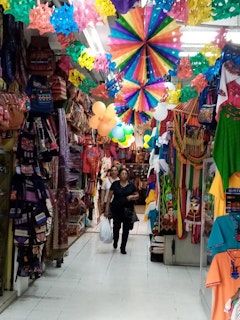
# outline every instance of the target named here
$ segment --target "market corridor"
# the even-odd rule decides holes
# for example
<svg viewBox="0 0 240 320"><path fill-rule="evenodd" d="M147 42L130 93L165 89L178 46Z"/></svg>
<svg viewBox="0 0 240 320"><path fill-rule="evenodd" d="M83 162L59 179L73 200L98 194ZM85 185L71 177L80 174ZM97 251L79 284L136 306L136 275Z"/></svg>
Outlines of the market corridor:
<svg viewBox="0 0 240 320"><path fill-rule="evenodd" d="M87 232L69 248L69 255L65 257L64 262L61 268L56 268L54 263L49 264L43 277L32 284L24 295L19 298L0 315L0 320L43 320L146 320L150 319L169 320L193 320L207 320L206 316L200 302L199 293L199 268L187 267L169 266L156 262L151 262L149 258L149 239L147 235L131 234L127 245L127 255L120 254L119 249L113 251L112 244L104 244L100 242L98 232Z"/></svg>

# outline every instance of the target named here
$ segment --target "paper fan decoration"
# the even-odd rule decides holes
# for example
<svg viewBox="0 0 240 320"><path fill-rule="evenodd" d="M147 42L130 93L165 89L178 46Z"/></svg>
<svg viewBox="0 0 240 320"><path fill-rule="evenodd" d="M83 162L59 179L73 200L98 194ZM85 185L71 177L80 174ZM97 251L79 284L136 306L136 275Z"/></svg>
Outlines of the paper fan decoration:
<svg viewBox="0 0 240 320"><path fill-rule="evenodd" d="M115 105L115 110L117 115L121 120L123 122L127 124L137 125L141 125L147 122L151 119L151 115L149 113L145 112L140 112L136 111L131 108L126 104L117 102L117 103L113 104Z"/></svg>
<svg viewBox="0 0 240 320"><path fill-rule="evenodd" d="M153 6L147 6L143 8L137 7L131 10L126 14L122 15L116 20L115 24L111 29L109 44L111 53L113 57L112 61L116 62L117 66L120 70L124 71L127 78L132 77L140 81L145 81L148 79L157 78L169 73L167 72L172 69L179 59L179 54L181 47L180 36L181 38L180 26L159 7L157 5Z"/></svg>
<svg viewBox="0 0 240 320"><path fill-rule="evenodd" d="M149 80L146 82L142 83L138 81L133 79L129 80L124 78L121 91L124 98L128 107L133 109L139 112L147 112L152 110L158 103L161 98L166 94L167 90L164 84L164 80L161 78L157 78L159 79Z"/></svg>

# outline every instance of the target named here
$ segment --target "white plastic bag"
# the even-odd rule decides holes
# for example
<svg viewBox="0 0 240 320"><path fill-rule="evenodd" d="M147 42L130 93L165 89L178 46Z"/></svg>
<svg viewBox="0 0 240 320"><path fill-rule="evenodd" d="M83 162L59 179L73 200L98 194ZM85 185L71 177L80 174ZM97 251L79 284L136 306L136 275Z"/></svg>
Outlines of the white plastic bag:
<svg viewBox="0 0 240 320"><path fill-rule="evenodd" d="M99 236L101 241L105 243L111 243L113 239L112 238L112 234L110 224L108 218L104 217L103 217L101 222L100 225L100 231Z"/></svg>

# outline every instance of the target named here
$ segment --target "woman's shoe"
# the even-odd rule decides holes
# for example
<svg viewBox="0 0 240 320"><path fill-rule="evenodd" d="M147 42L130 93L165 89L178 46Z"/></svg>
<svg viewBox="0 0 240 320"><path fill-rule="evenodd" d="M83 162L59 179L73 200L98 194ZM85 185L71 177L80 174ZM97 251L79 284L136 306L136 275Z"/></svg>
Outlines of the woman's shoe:
<svg viewBox="0 0 240 320"><path fill-rule="evenodd" d="M117 243L114 242L113 244L113 248L116 249L117 249Z"/></svg>
<svg viewBox="0 0 240 320"><path fill-rule="evenodd" d="M126 250L124 249L126 248L120 248L121 254L127 254Z"/></svg>

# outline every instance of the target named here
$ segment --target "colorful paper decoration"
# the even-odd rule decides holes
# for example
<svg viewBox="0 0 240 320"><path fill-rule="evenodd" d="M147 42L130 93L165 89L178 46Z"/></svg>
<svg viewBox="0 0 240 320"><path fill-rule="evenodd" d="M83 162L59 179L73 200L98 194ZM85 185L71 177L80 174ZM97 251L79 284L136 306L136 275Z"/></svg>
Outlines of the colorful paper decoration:
<svg viewBox="0 0 240 320"><path fill-rule="evenodd" d="M166 94L167 90L164 84L164 80L161 78L153 80L148 80L147 82L141 83L136 80L132 79L124 79L121 92L129 108L131 108L136 111L141 112L145 112L152 111L153 109L163 97Z"/></svg>
<svg viewBox="0 0 240 320"><path fill-rule="evenodd" d="M4 11L4 14L10 14L14 16L15 20L15 21L19 21L25 23L27 26L30 22L29 15L30 10L33 9L36 4L35 0L9 0L9 6L10 8Z"/></svg>
<svg viewBox="0 0 240 320"><path fill-rule="evenodd" d="M90 72L93 69L94 65L95 58L91 54L91 50L86 48L83 50L82 50L80 55L77 61L81 68L85 68L89 70Z"/></svg>
<svg viewBox="0 0 240 320"><path fill-rule="evenodd" d="M8 0L0 0L0 5L2 5L2 6L4 10L4 11L9 9L10 7Z"/></svg>
<svg viewBox="0 0 240 320"><path fill-rule="evenodd" d="M203 91L206 86L207 86L208 82L205 75L201 74L198 75L192 80L190 84L192 85L190 86L196 88L197 92L200 93Z"/></svg>
<svg viewBox="0 0 240 320"><path fill-rule="evenodd" d="M209 67L209 63L207 59L200 53L198 53L198 54L192 57L190 57L190 61L192 69L194 75L197 75Z"/></svg>
<svg viewBox="0 0 240 320"><path fill-rule="evenodd" d="M72 65L71 64L71 59L70 57L66 55L62 55L58 63L58 65L66 74L67 75L68 75L71 69L74 69Z"/></svg>
<svg viewBox="0 0 240 320"><path fill-rule="evenodd" d="M52 15L50 19L51 24L53 25L56 32L57 33L64 33L67 37L70 33L78 31L78 27L76 23L73 18L74 5L68 5L64 2L63 6L59 8L55 7Z"/></svg>
<svg viewBox="0 0 240 320"><path fill-rule="evenodd" d="M102 98L107 99L109 98L108 91L106 87L106 85L107 84L103 83L97 86L98 87L92 88L90 90L90 94L94 96Z"/></svg>
<svg viewBox="0 0 240 320"><path fill-rule="evenodd" d="M108 16L115 16L116 14L116 10L114 6L110 0L95 0L95 6L96 10L99 14L99 15L103 17L104 22L105 22Z"/></svg>
<svg viewBox="0 0 240 320"><path fill-rule="evenodd" d="M193 74L189 57L182 57L178 65L177 74L178 79L189 78L193 76Z"/></svg>
<svg viewBox="0 0 240 320"><path fill-rule="evenodd" d="M130 108L126 105L121 105L117 103L115 103L115 108L117 115L121 120L123 122L127 124L137 125L141 125L146 123L151 119L151 115L149 113L145 112L139 112L135 111L131 108Z"/></svg>
<svg viewBox="0 0 240 320"><path fill-rule="evenodd" d="M98 85L89 78L85 78L78 87L78 88L84 92L84 93L89 94L91 89L96 87Z"/></svg>
<svg viewBox="0 0 240 320"><path fill-rule="evenodd" d="M39 30L40 35L49 32L53 33L55 31L53 26L50 22L50 18L52 14L53 10L53 9L48 6L48 3L44 4L38 4L36 8L31 9L29 15L30 20L30 24L28 26L29 29L35 29Z"/></svg>
<svg viewBox="0 0 240 320"><path fill-rule="evenodd" d="M77 63L78 61L78 59L81 54L81 53L86 47L79 42L80 41L74 40L76 41L71 42L67 48L66 49L66 54L71 57L74 62Z"/></svg>
<svg viewBox="0 0 240 320"><path fill-rule="evenodd" d="M63 50L67 50L66 49L70 44L70 43L75 41L76 39L74 33L70 33L67 37L66 35L62 33L58 33L57 35L57 39L59 43L60 43Z"/></svg>
<svg viewBox="0 0 240 320"><path fill-rule="evenodd" d="M76 87L78 87L85 78L85 76L80 72L76 69L73 69L69 71L68 80Z"/></svg>
<svg viewBox="0 0 240 320"><path fill-rule="evenodd" d="M179 88L178 90L174 91L176 90L168 90L168 94L165 100L165 103L172 104L178 105L176 104L178 104L180 100L179 100L181 95L181 91Z"/></svg>
<svg viewBox="0 0 240 320"><path fill-rule="evenodd" d="M82 31L87 28L95 26L97 23L102 22L102 19L96 10L94 4L92 3L87 3L87 1L80 1L74 3L74 19L77 25L78 25L79 31Z"/></svg>
<svg viewBox="0 0 240 320"><path fill-rule="evenodd" d="M94 65L94 69L97 71L107 72L109 70L108 65L109 67L109 63L107 58L105 54L100 54L102 53L98 54L95 57Z"/></svg>
<svg viewBox="0 0 240 320"><path fill-rule="evenodd" d="M214 40L213 43L217 45L220 49L224 49L223 48L225 45L227 41L226 38L227 32L226 27L220 27L220 28L217 35Z"/></svg>
<svg viewBox="0 0 240 320"><path fill-rule="evenodd" d="M217 45L213 43L208 43L210 44L206 44L200 52L206 58L209 63L210 66L213 66L218 58L221 56L221 50Z"/></svg>
<svg viewBox="0 0 240 320"><path fill-rule="evenodd" d="M188 7L187 0L175 0L175 1L173 4L171 9L168 13L169 16L176 20L183 21L186 25L188 18Z"/></svg>
<svg viewBox="0 0 240 320"><path fill-rule="evenodd" d="M187 25L195 26L204 22L207 22L212 20L211 13L212 8L211 3L211 1L207 0L195 1L197 0L187 0L188 8L188 16Z"/></svg>
<svg viewBox="0 0 240 320"><path fill-rule="evenodd" d="M221 0L212 0L212 16L214 20L218 20L225 19L240 15L240 4L238 0L229 0L225 1Z"/></svg>
<svg viewBox="0 0 240 320"><path fill-rule="evenodd" d="M115 7L118 13L121 14L126 14L133 6L137 0L111 0L111 1ZM174 0L169 0L172 1Z"/></svg>
<svg viewBox="0 0 240 320"><path fill-rule="evenodd" d="M172 7L175 0L155 0L156 5L162 10L167 11L167 12L171 10Z"/></svg>
<svg viewBox="0 0 240 320"><path fill-rule="evenodd" d="M111 27L110 42L110 52L119 69L125 72L127 78L133 77L139 81L145 81L148 79L158 78L168 73L169 69L172 69L179 59L178 55L180 51L181 44L180 39L181 34L179 25L163 11L159 11L157 6L148 6L143 8L137 7L131 10L126 14L121 16L115 21L115 25Z"/></svg>
<svg viewBox="0 0 240 320"><path fill-rule="evenodd" d="M182 89L181 90L180 102L186 102L198 96L198 93L195 88L194 88L189 85L186 86Z"/></svg>

